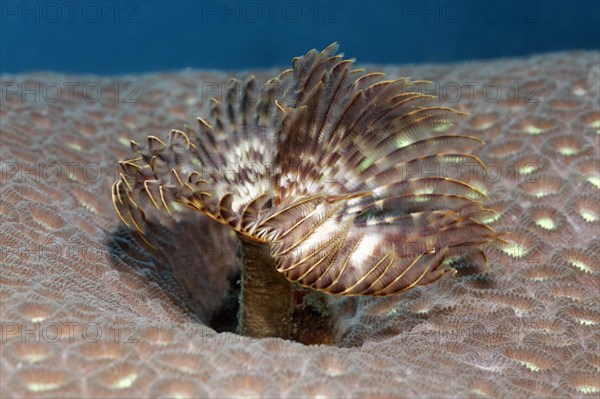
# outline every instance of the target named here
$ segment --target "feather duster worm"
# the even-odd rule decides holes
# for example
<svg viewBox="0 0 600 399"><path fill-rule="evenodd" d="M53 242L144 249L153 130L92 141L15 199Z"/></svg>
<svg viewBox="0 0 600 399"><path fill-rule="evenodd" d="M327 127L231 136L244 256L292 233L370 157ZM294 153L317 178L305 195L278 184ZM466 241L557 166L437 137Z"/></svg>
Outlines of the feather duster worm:
<svg viewBox="0 0 600 399"><path fill-rule="evenodd" d="M495 238L495 232L483 222L492 212L481 205L487 196L462 178L445 177L440 171L451 165L464 164L485 170L483 163L469 152L484 142L471 136L443 134L443 130L465 114L453 109L432 105L435 98L422 92L420 83L404 78L386 81L384 75L353 68L353 62L338 55L336 43L319 53L314 50L293 60L293 66L260 88L252 76L242 84L232 79L224 104L213 98L208 119L198 118L198 129L172 130L167 140L150 135L144 145L132 141L133 156L120 163L122 173L112 189L114 205L123 222L143 234L145 205L172 212L175 203L196 210L233 229L240 237L244 267L239 332L254 336L289 336L291 305L291 282L330 294L383 296L400 293L417 285L431 283L450 271L447 259L477 249Z"/></svg>

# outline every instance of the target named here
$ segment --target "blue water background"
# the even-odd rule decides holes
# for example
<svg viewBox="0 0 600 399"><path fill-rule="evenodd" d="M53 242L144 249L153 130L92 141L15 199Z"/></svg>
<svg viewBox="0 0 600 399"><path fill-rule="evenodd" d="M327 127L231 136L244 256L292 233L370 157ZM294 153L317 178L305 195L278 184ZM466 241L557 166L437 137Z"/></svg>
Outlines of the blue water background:
<svg viewBox="0 0 600 399"><path fill-rule="evenodd" d="M340 42L343 53L365 63L408 63L445 62L515 56L569 49L600 49L600 2L594 1L312 1L18 1L1 0L0 5L0 71L14 73L45 70L68 72L106 74L176 70L188 67L231 70L287 65L291 57L302 54L312 48L321 48L334 41Z"/></svg>

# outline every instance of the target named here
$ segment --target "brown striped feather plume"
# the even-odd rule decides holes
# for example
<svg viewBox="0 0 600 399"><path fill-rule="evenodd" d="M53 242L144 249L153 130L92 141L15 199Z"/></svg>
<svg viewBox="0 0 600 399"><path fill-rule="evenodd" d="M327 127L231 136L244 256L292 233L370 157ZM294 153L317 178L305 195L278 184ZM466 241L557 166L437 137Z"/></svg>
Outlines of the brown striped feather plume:
<svg viewBox="0 0 600 399"><path fill-rule="evenodd" d="M113 202L123 222L143 234L146 205L172 213L180 205L196 210L226 225L249 239L268 244L277 269L289 280L317 290L344 295L388 295L401 292L417 285L431 283L450 271L449 259L474 251L480 251L481 246L495 239L495 232L484 223L492 211L484 208L485 194L470 184L467 173L453 179L440 172L457 165L469 165L470 170L486 171L483 163L469 152L484 144L479 138L443 132L465 113L434 105L435 97L422 93L422 83L404 78L386 81L384 75L353 68L353 62L337 54L337 45L333 44L320 53L313 50L293 60L293 67L260 87L252 76L242 84L232 79L224 103L213 99L210 114L206 119L198 118L198 129L173 130L166 139L150 136L145 144L132 143L133 156L121 163L121 179L113 185Z"/></svg>

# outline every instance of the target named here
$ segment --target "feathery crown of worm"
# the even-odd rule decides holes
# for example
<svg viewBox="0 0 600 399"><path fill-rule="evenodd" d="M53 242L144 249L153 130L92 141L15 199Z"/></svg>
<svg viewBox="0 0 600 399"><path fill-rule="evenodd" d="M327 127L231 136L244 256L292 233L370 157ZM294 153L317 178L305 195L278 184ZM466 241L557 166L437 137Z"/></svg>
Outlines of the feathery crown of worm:
<svg viewBox="0 0 600 399"><path fill-rule="evenodd" d="M144 235L144 206L152 206L172 213L178 204L199 211L250 239L268 244L277 269L289 280L327 293L347 295L390 295L436 280L452 269L447 261L495 239L496 233L484 223L492 211L481 206L486 195L463 180L430 173L447 165L467 162L485 170L483 163L469 152L484 144L479 138L444 134L443 130L465 114L453 109L431 105L435 98L419 90L420 82L405 78L386 80L383 75L353 68L353 60L344 60L334 43L320 53L314 50L293 60L291 68L259 88L253 76L242 83L232 79L224 103L212 100L208 119L198 118L198 129L171 130L168 140L149 135L145 144L132 143L133 156L120 163L121 173L112 190L114 205L123 222ZM406 173L415 170L431 172L417 174Z"/></svg>

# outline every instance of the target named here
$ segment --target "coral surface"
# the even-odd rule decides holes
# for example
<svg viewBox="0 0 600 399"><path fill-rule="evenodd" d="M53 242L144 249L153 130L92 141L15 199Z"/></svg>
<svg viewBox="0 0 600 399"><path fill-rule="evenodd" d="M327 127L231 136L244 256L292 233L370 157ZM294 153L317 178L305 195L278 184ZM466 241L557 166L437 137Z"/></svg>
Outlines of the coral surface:
<svg viewBox="0 0 600 399"><path fill-rule="evenodd" d="M217 328L235 271L234 237L222 226L199 215L181 213L174 219L157 214L149 227L158 241L155 251L122 225L112 206L110 186L119 178L116 162L129 154L129 139L142 139L151 134L161 136L207 113L209 97L226 91L226 74L189 71L171 74L107 77L42 74L3 76L0 129L1 195L0 269L1 331L1 397L305 397L597 397L600 393L600 242L600 55L596 52L566 52L523 58L449 65L383 68L389 77L409 76L437 82L429 88L443 104L474 115L451 130L482 138L488 144L475 152L487 165L486 184L477 188L487 191L498 214L489 223L504 235L506 243L488 248L489 267L476 258L459 263L456 276L388 298L330 298L336 319L333 344L313 346L277 339L251 340ZM273 70L254 72L259 82L279 73ZM449 176L470 170L445 170Z"/></svg>

